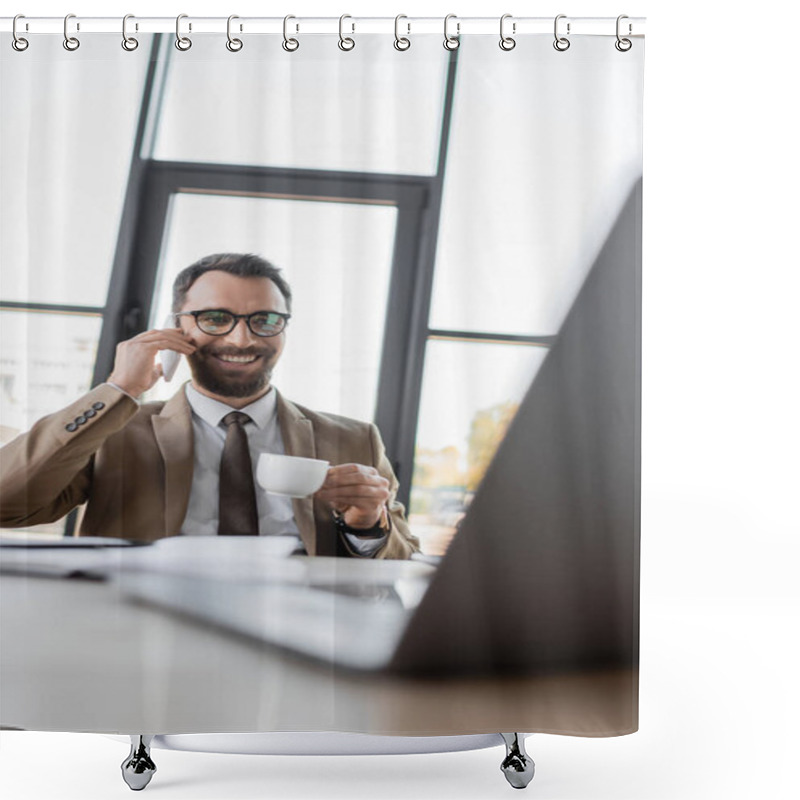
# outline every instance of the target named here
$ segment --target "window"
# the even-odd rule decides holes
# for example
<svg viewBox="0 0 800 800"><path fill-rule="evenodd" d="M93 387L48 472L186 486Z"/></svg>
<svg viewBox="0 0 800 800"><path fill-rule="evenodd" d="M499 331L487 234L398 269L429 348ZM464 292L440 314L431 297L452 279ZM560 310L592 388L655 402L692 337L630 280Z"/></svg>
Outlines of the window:
<svg viewBox="0 0 800 800"><path fill-rule="evenodd" d="M180 192L172 194L149 326L161 327L171 308L171 286L178 271L203 256L216 252L257 252L282 269L294 295L293 313L287 332L286 351L275 371L274 382L281 392L311 408L370 420L375 412L398 208L388 203L366 203L302 200L263 196ZM153 399L167 399L181 381L191 377L184 359L171 384L157 383L152 393Z"/></svg>
<svg viewBox="0 0 800 800"><path fill-rule="evenodd" d="M142 53L128 54L119 47L119 36L96 35L92 43L94 59L59 58L65 54L57 37L43 37L40 48L53 48L55 58L4 60L0 80L4 111L0 118L0 147L4 174L0 187L3 227L0 239L0 335L2 359L0 440L5 443L40 417L59 409L91 387L104 307L108 291L148 62L147 46ZM38 528L60 534L64 522ZM87 126L104 134L86 138ZM69 92L59 91L67 81ZM58 80L50 73L59 70Z"/></svg>
<svg viewBox="0 0 800 800"><path fill-rule="evenodd" d="M361 35L353 52L331 51L330 37L303 36L301 53L286 53L275 36L253 36L236 58L225 58L224 37L210 35L197 38L191 50L176 54L174 47L161 55L170 59L152 156L158 160L335 171L417 175L434 175L437 169L447 62L439 36L417 36L409 53L396 52L383 35Z"/></svg>

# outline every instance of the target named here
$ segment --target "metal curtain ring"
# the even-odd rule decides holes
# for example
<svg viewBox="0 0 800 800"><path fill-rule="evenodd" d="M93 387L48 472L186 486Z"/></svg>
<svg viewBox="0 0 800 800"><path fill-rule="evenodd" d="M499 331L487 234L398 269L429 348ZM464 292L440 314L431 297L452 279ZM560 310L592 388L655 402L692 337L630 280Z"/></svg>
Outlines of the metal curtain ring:
<svg viewBox="0 0 800 800"><path fill-rule="evenodd" d="M395 34L394 48L399 51L404 51L409 49L411 45L410 39L406 37L400 37L399 32L399 23L400 19L407 19L406 15L402 14L395 17L395 24L394 28ZM407 22L407 35L410 34L410 23Z"/></svg>
<svg viewBox="0 0 800 800"><path fill-rule="evenodd" d="M282 48L288 52L293 52L299 48L299 41L295 38L289 38L287 34L288 30L288 20L297 18L292 15L288 15L284 18L283 27L283 37ZM299 26L296 26L296 30L299 30Z"/></svg>
<svg viewBox="0 0 800 800"><path fill-rule="evenodd" d="M75 37L70 36L68 30L68 20L77 16L74 14L67 14L64 19L64 37L63 46L67 51L76 51L80 45L80 41ZM75 28L79 31L79 25Z"/></svg>
<svg viewBox="0 0 800 800"><path fill-rule="evenodd" d="M127 31L127 21L134 18L134 15L130 14L126 14L123 18L122 25L122 40L121 45L124 50L131 52L138 48L139 44L138 40L136 38L128 36ZM138 31L138 24L137 29Z"/></svg>
<svg viewBox="0 0 800 800"><path fill-rule="evenodd" d="M226 48L231 52L237 52L241 50L243 46L242 40L238 38L232 38L231 33L231 24L233 19L239 19L238 15L232 15L228 17L227 26L227 37Z"/></svg>
<svg viewBox="0 0 800 800"><path fill-rule="evenodd" d="M338 46L342 51L349 51L355 48L355 41L350 37L343 37L343 23L345 19L352 19L351 15L345 14L339 18L339 39ZM352 28L351 34L355 32L355 24L351 22Z"/></svg>
<svg viewBox="0 0 800 800"><path fill-rule="evenodd" d="M566 37L559 36L558 27L559 20L568 18L564 14L560 14L555 17L554 24L554 34L555 40L553 44L554 48L560 52L563 52L569 49L571 43ZM570 24L568 21L566 30L568 36L570 33Z"/></svg>
<svg viewBox="0 0 800 800"><path fill-rule="evenodd" d="M450 19L457 19L456 14L448 14L444 20L444 39L443 44L444 48L450 51L456 50L460 44L459 36L460 34L460 22L456 23L456 36L450 36L448 32L448 24Z"/></svg>
<svg viewBox="0 0 800 800"><path fill-rule="evenodd" d="M12 48L19 52L22 52L28 48L29 44L28 40L18 35L17 30L17 20L26 18L24 15L18 14L13 18L12 29L12 33L13 37L12 42Z"/></svg>
<svg viewBox="0 0 800 800"><path fill-rule="evenodd" d="M515 39L510 36L505 36L504 29L505 20L512 18L512 14L503 14L500 20L500 39L499 46L502 50L507 51L513 50L516 45ZM512 33L516 34L516 24L512 22Z"/></svg>
<svg viewBox="0 0 800 800"><path fill-rule="evenodd" d="M181 51L186 51L192 47L192 40L188 37L182 36L180 30L180 23L182 19L188 18L188 14L179 14L176 19L176 34L175 47ZM189 29L191 32L191 22L189 25Z"/></svg>
<svg viewBox="0 0 800 800"><path fill-rule="evenodd" d="M622 19L629 19L628 15L621 15L617 18L616 25L616 39L615 46L618 51L622 52L626 52L630 50L632 46L632 41L627 38L621 38L620 33L620 24ZM632 31L632 26L629 22L628 29L629 27L629 35Z"/></svg>

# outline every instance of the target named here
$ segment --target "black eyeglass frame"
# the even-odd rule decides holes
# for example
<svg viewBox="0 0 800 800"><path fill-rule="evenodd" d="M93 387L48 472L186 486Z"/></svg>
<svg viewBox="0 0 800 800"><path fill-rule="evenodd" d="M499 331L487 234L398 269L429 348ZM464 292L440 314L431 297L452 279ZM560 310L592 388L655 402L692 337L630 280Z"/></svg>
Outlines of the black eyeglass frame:
<svg viewBox="0 0 800 800"><path fill-rule="evenodd" d="M229 334L234 330L240 319L245 319L249 331L260 338L270 338L278 335L285 330L291 315L292 314L267 310L262 310L254 312L250 314L235 314L227 309L219 308L206 309L184 312L173 312L173 316L177 322L177 318L183 316L194 316L195 323L200 330L207 335L216 336L223 336ZM233 318L233 322L229 329L223 332L217 333L211 333L203 329L198 322L198 316L202 314L215 312L224 313L229 315ZM260 333L251 327L251 318L255 316L263 315L269 314L281 317L284 321L281 329L274 333Z"/></svg>

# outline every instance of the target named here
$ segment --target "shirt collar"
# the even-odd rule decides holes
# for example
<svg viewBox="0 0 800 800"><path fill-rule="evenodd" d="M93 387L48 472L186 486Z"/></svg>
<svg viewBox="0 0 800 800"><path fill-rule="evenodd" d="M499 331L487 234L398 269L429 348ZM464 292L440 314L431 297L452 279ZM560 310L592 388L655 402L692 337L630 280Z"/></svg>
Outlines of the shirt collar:
<svg viewBox="0 0 800 800"><path fill-rule="evenodd" d="M273 387L264 395L252 403L240 409L235 409L198 391L188 382L185 388L186 398L194 414L213 427L217 427L225 416L232 411L237 410L247 414L259 429L265 428L276 415L276 400L277 392Z"/></svg>

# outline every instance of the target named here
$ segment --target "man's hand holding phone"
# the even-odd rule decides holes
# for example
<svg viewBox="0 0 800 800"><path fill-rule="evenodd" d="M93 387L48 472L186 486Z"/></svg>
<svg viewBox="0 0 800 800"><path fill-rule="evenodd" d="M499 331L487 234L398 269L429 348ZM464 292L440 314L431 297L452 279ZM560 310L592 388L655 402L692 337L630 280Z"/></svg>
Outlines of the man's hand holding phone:
<svg viewBox="0 0 800 800"><path fill-rule="evenodd" d="M180 355L189 355L197 349L180 328L166 328L146 331L118 344L116 350L114 368L107 381L114 383L132 396L137 397L154 386L160 377L172 378ZM159 351L168 351L163 354L161 363L156 362L156 356ZM168 369L171 374L166 375Z"/></svg>

